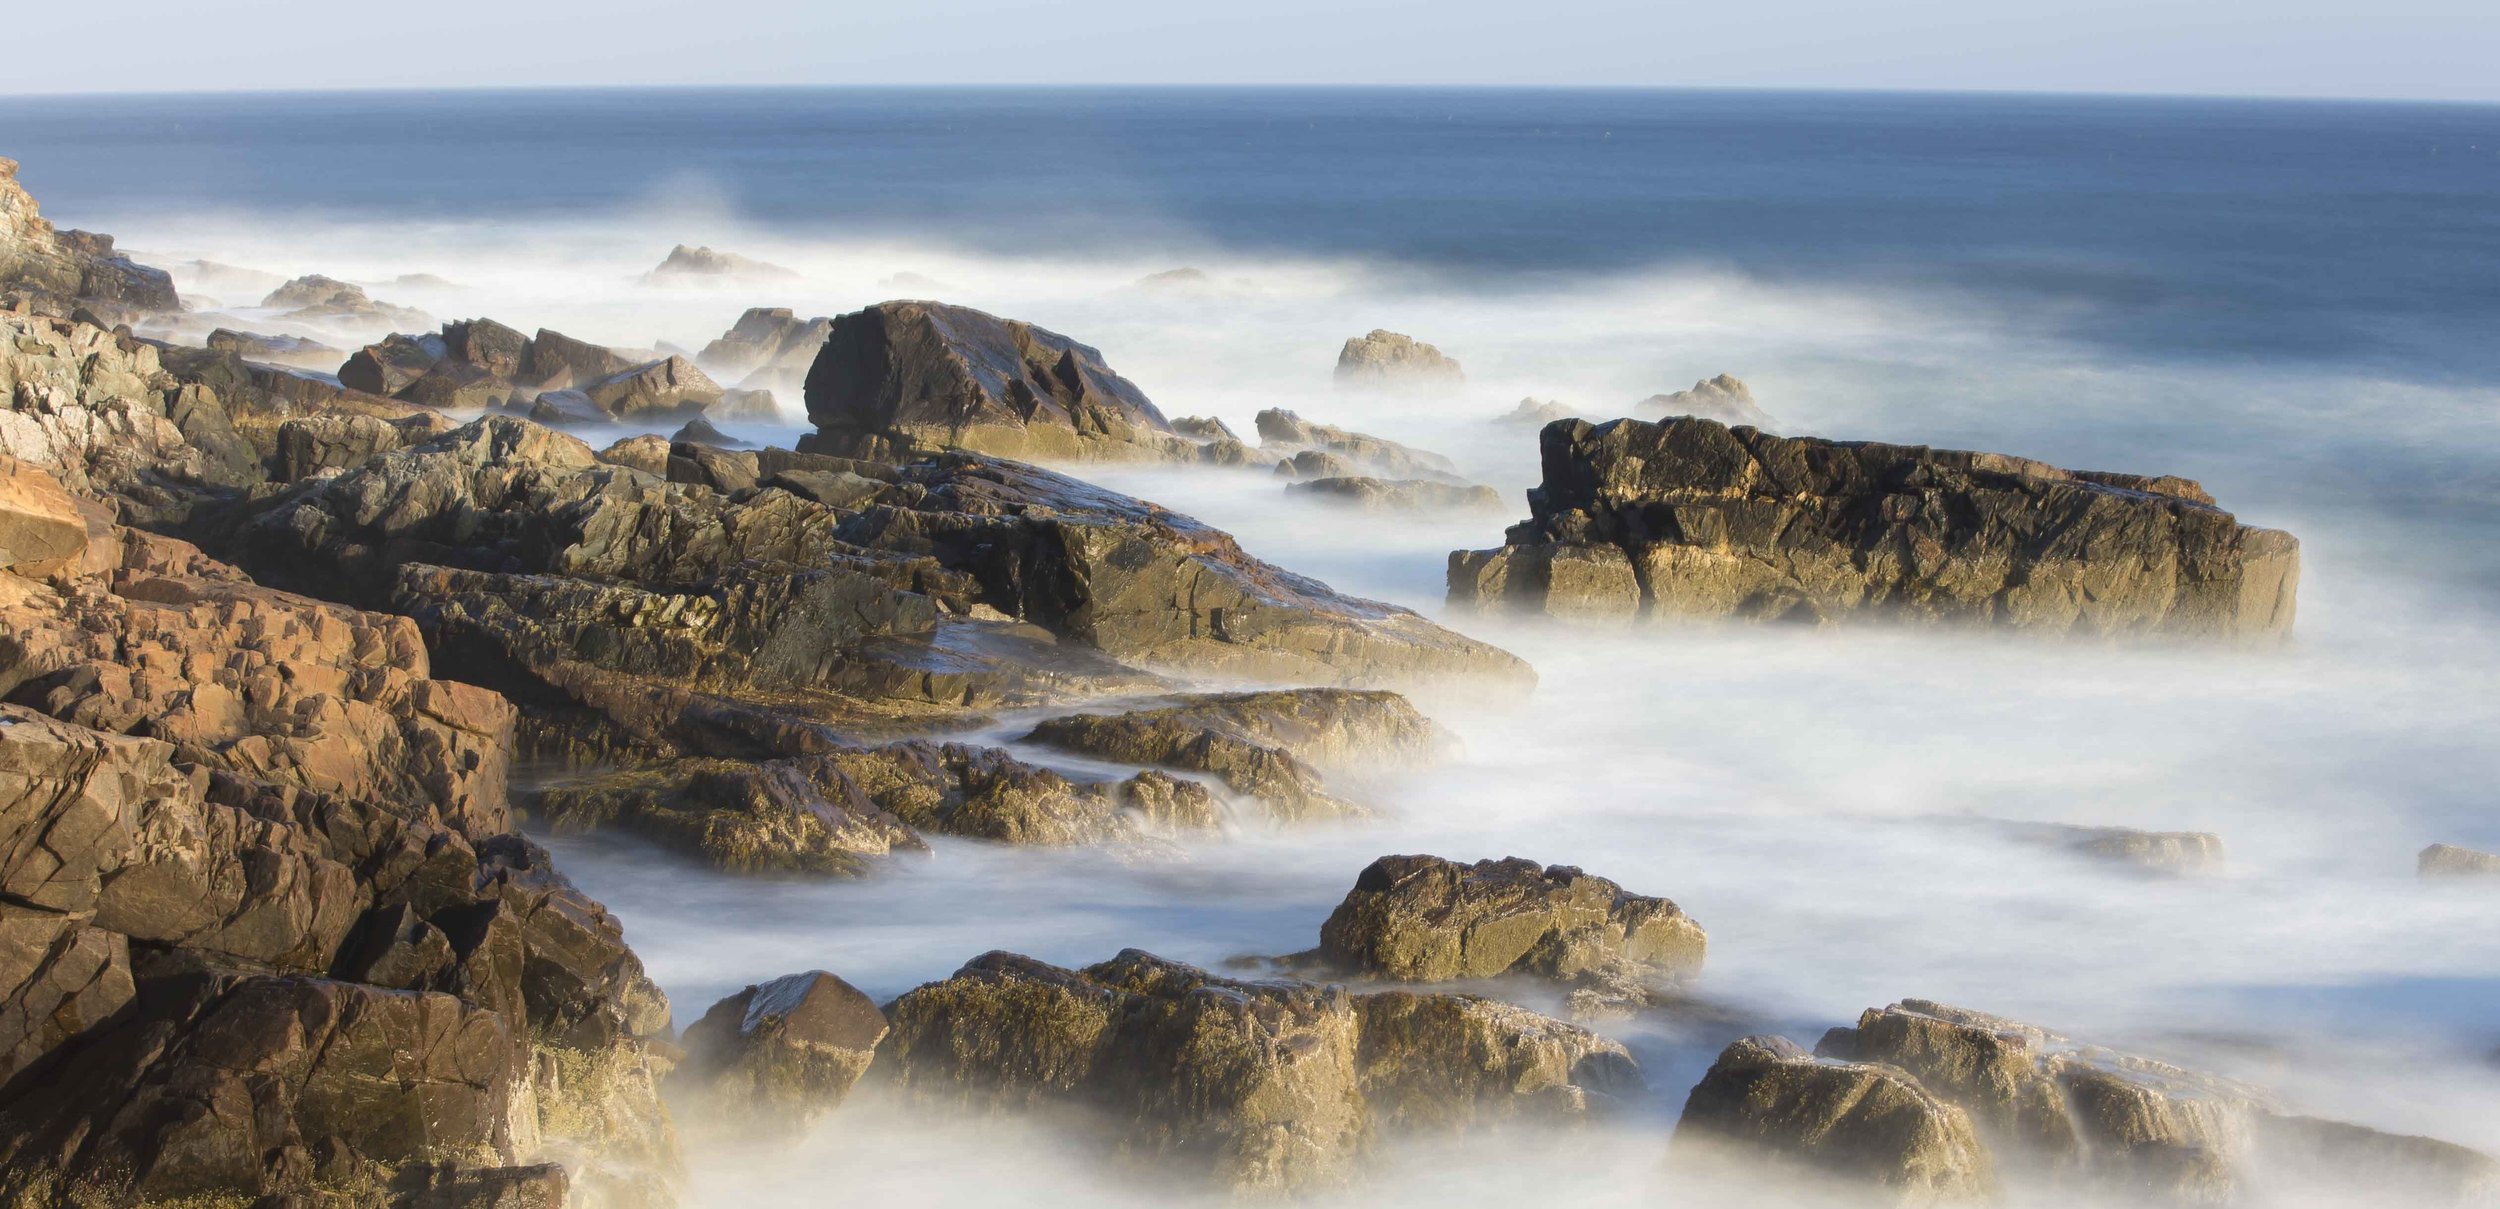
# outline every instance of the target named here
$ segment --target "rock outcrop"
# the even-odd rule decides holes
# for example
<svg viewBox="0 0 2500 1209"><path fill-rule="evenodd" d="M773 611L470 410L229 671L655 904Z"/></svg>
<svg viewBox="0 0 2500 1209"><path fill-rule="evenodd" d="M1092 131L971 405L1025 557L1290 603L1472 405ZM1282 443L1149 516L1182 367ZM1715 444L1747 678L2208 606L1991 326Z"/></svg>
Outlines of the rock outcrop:
<svg viewBox="0 0 2500 1209"><path fill-rule="evenodd" d="M19 491L18 514L49 514L56 540L0 576L0 948L0 1196L11 1204L224 1204L321 1192L389 1206L480 1203L443 1196L569 1194L585 1206L665 1205L677 1165L674 1135L654 1096L667 1009L605 912L548 869L545 855L511 832L504 791L513 709L493 692L437 679L409 621L275 592L178 541L112 525L90 499L77 502L84 541L69 542L56 498Z"/></svg>
<svg viewBox="0 0 2500 1209"><path fill-rule="evenodd" d="M2445 844L2433 844L2423 850L2418 857L2417 872L2422 877L2462 877L2500 876L2500 854L2488 853Z"/></svg>
<svg viewBox="0 0 2500 1209"><path fill-rule="evenodd" d="M1968 1200L1986 1191L1990 1171L2011 1183L2086 1191L2141 1203L2220 1204L2239 1202L2268 1175L2288 1183L2324 1181L2402 1194L2407 1204L2481 1204L2500 1191L2500 1163L2464 1147L2283 1113L2253 1088L2145 1058L2099 1049L2020 1022L1917 999L1863 1013L1856 1025L1829 1031L1811 1056L1781 1038L1750 1038L1729 1047L1688 1101L1677 1143L1716 1141L1932 1200Z"/></svg>
<svg viewBox="0 0 2500 1209"><path fill-rule="evenodd" d="M2299 544L2284 532L2243 525L2186 479L2072 471L2003 455L1771 435L1690 417L1667 421L1557 422L1542 430L1543 484L1530 492L1531 518L1511 528L1501 549L1453 552L1448 569L1452 606L1611 621L1689 617L1822 622L1879 618L1908 623L1994 625L2060 633L2278 637L2292 626Z"/></svg>
<svg viewBox="0 0 2500 1209"><path fill-rule="evenodd" d="M887 1029L885 1018L870 998L831 973L811 970L751 986L718 1002L684 1032L680 1044L686 1055L665 1086L689 1129L730 1137L787 1136L801 1132L816 1118L839 1107L866 1072Z"/></svg>
<svg viewBox="0 0 2500 1209"><path fill-rule="evenodd" d="M1983 1203L1993 1198L1996 1186L1989 1154L1977 1137L1967 1114L1931 1093L1903 1072L1873 1063L1821 1061L1781 1037L1747 1037L1728 1046L1687 1099L1673 1142L1682 1156L1770 1163L1886 1191L1896 1203L1917 1206Z"/></svg>
<svg viewBox="0 0 2500 1209"><path fill-rule="evenodd" d="M707 246L693 247L681 244L675 246L667 256L641 280L647 285L678 285L702 282L738 281L790 281L799 275L787 268L732 253L717 251Z"/></svg>
<svg viewBox="0 0 2500 1209"><path fill-rule="evenodd" d="M1376 329L1366 335L1346 340L1335 367L1335 381L1341 386L1411 390L1444 390L1454 388L1465 380L1460 364L1435 347L1399 333Z"/></svg>
<svg viewBox="0 0 2500 1209"><path fill-rule="evenodd" d="M800 319L789 308L749 308L721 337L706 345L695 357L696 364L722 381L735 383L741 389L768 390L784 398L803 398L805 378L832 331L832 320L825 318Z"/></svg>
<svg viewBox="0 0 2500 1209"><path fill-rule="evenodd" d="M416 336L394 334L353 354L338 370L339 382L351 389L440 409L471 411L502 409L526 411L549 422L604 422L695 415L720 405L726 392L689 360L675 355L641 359L544 329L531 336L487 318L446 323L439 333Z"/></svg>
<svg viewBox="0 0 2500 1209"><path fill-rule="evenodd" d="M1324 1189L1347 1181L1376 1136L1388 1130L1451 1130L1518 1118L1568 1124L1610 1105L1615 1094L1638 1086L1636 1069L1619 1045L1516 1008L1457 995L1355 996L1336 986L1230 980L1131 949L1108 962L1073 971L1007 953L991 953L887 1006L890 1028L871 1073L908 1102L983 1112L1043 1112L1065 1117L1127 1160L1248 1194Z"/></svg>
<svg viewBox="0 0 2500 1209"><path fill-rule="evenodd" d="M1648 1003L1655 993L1700 970L1708 943L1701 927L1669 900L1628 893L1615 883L1564 865L1547 867L1519 858L1463 864L1433 856L1388 856L1371 863L1321 928L1319 947L1294 961L1386 980L1427 983L1519 977L1571 987L1575 1011L1603 1015Z"/></svg>
<svg viewBox="0 0 2500 1209"><path fill-rule="evenodd" d="M958 306L928 302L889 302L835 318L804 384L808 415L819 431L802 441L801 449L855 457L889 458L924 450L961 449L1037 461L1199 461L1199 444L1174 433L1165 417L1137 387L1110 369L1097 350L1045 329Z"/></svg>
<svg viewBox="0 0 2500 1209"><path fill-rule="evenodd" d="M1747 426L1765 429L1776 427L1779 422L1758 406L1747 384L1731 375L1723 374L1713 378L1700 380L1690 389L1651 396L1634 405L1631 414L1637 418L1654 421L1678 417L1699 417L1731 426Z"/></svg>
<svg viewBox="0 0 2500 1209"><path fill-rule="evenodd" d="M83 322L0 312L0 451L54 476L73 494L113 499L125 517L147 523L180 524L205 500L251 486L263 476L257 453L239 434L216 390L179 379L162 365L157 347Z"/></svg>
<svg viewBox="0 0 2500 1209"><path fill-rule="evenodd" d="M1503 504L1501 493L1487 486L1453 484L1429 480L1386 480L1361 476L1321 478L1286 484L1287 495L1366 510L1396 512L1435 512L1500 509Z"/></svg>
<svg viewBox="0 0 2500 1209"><path fill-rule="evenodd" d="M147 313L177 311L181 305L169 273L137 264L114 250L112 237L76 230L57 230L41 216L34 200L17 181L17 162L0 157L0 294L16 294L46 313L65 317L82 304L121 322Z"/></svg>
<svg viewBox="0 0 2500 1209"><path fill-rule="evenodd" d="M375 300L359 285L316 274L296 278L272 290L259 304L262 309L279 312L276 319L336 326L406 330L429 326L433 320L422 311Z"/></svg>

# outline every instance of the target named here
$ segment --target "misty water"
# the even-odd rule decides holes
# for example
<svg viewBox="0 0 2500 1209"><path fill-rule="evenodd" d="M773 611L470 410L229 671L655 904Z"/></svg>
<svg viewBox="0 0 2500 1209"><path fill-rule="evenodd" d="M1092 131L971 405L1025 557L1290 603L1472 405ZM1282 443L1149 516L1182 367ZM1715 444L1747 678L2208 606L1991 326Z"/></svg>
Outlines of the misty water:
<svg viewBox="0 0 2500 1209"><path fill-rule="evenodd" d="M1745 1204L1665 1160L1675 1109L1720 1045L1748 1031L1812 1040L1865 1008L1912 996L1971 1006L2254 1082L2293 1109L2500 1151L2500 896L2416 879L2413 855L2431 841L2500 848L2500 542L2500 365L2493 362L2500 130L2494 109L2068 102L2069 114L1991 111L1984 100L1734 113L1720 97L1687 119L1726 160L1637 165L1665 179L1720 172L1711 208L1678 193L1643 211L1637 182L1575 202L1603 138L1561 150L1517 131L1673 124L1668 100L1633 115L1469 95L1473 136L1428 174L1392 147L1374 158L1209 124L1206 173L1261 180L1252 217L1210 205L1122 121L1186 144L1135 111L1046 113L1103 183L1099 207L1054 176L1027 196L979 169L1002 120L973 99L963 133L838 130L870 147L819 178L685 133L726 101L571 116L614 146L650 149L611 181L552 151L566 132L498 126L467 169L424 106L358 127L383 151L466 178L394 210L364 174L325 184L317 163L274 161L215 196L118 178L97 145L48 163L32 146L113 116L0 105L0 143L59 220L111 230L142 256L386 282L421 272L453 284L372 288L389 301L633 346L701 347L751 304L833 315L890 296L935 296L1039 323L1094 345L1169 415L1219 415L1241 432L1267 406L1444 452L1509 501L1503 511L1411 517L1331 510L1252 472L1085 467L1074 472L1230 530L1253 555L1439 617L1447 552L1496 545L1536 479L1535 430L1491 422L1528 395L1602 417L1720 371L1744 377L1784 432L1997 450L2079 467L2190 476L2246 520L2303 540L2299 625L2279 647L2057 642L1989 633L1665 625L1626 631L1445 619L1532 662L1540 680L1525 698L1451 685L1414 696L1462 745L1441 764L1348 787L1381 816L1360 825L1237 828L1153 854L1013 849L954 839L859 882L733 878L617 837L552 837L561 868L615 911L684 1022L747 982L822 967L884 1000L994 948L1082 964L1133 946L1197 964L1304 949L1364 864L1392 851L1572 864L1682 905L1711 936L1692 1012L1603 1026L1633 1046L1651 1086L1637 1114L1568 1139L1393 1147L1349 1203ZM1173 1199L1033 1125L924 1120L857 1099L793 1152L693 1154L696 1203L753 1207L824 1203L1140 1203ZM2026 840L2016 821L2216 832L2228 860L2207 876L2154 877ZM1432 398L1349 395L1329 382L1337 345L1377 326L1415 334L1465 362L1465 389ZM796 269L792 281L658 289L636 280L678 242L707 244ZM192 117L201 139L271 149L283 134L214 112ZM1834 197L1852 172L1904 184L1882 208ZM1132 283L1186 263L1209 283L1175 293ZM731 431L787 444L804 426L795 416ZM909 212L949 179L964 186L956 208ZM1008 742L1029 719L1001 715L976 737ZM1974 130L1942 151L1903 131ZM2201 234L2169 213L2239 216ZM2367 160L2383 187L2338 189Z"/></svg>

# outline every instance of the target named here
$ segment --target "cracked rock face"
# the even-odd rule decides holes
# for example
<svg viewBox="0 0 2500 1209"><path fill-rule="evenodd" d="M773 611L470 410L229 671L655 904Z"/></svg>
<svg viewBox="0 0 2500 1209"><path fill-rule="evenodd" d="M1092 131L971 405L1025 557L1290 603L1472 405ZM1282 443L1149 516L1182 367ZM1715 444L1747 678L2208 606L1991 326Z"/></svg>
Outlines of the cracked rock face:
<svg viewBox="0 0 2500 1209"><path fill-rule="evenodd" d="M1617 622L1673 618L1984 625L2086 635L2155 634L2220 638L2279 637L2291 628L2299 566L2298 544L2288 533L2241 524L2193 483L2177 478L2071 471L2004 455L1778 436L1696 418L1556 423L1542 430L1543 484L1530 493L1532 517L1511 529L1503 547L1450 555L1449 600L1457 607Z"/></svg>

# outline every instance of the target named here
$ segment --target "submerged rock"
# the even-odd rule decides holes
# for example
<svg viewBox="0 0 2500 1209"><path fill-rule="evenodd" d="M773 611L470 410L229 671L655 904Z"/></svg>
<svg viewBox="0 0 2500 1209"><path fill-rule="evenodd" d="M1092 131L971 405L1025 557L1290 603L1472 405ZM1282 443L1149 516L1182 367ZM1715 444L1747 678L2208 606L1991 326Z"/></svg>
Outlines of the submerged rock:
<svg viewBox="0 0 2500 1209"><path fill-rule="evenodd" d="M1542 431L1543 485L1530 493L1532 518L1511 528L1505 547L1451 554L1448 593L1453 607L1606 619L1701 617L1823 622L1877 617L1905 622L1981 624L2080 634L2156 633L2207 637L2280 636L2291 628L2299 545L2288 533L2243 525L2187 480L2066 470L2003 455L1777 436L1688 417L1664 422L1555 423Z"/></svg>
<svg viewBox="0 0 2500 1209"><path fill-rule="evenodd" d="M1347 339L1341 350L1335 369L1335 381L1341 386L1405 389L1451 389L1465 380L1460 364L1435 347L1399 333L1376 329L1366 335Z"/></svg>
<svg viewBox="0 0 2500 1209"><path fill-rule="evenodd" d="M424 312L372 299L362 286L317 274L295 278L271 291L259 304L264 309L282 312L279 318L302 321L384 325L399 329L425 327L433 322Z"/></svg>
<svg viewBox="0 0 2500 1209"><path fill-rule="evenodd" d="M1631 414L1639 419L1656 420L1689 416L1712 420L1729 426L1774 427L1778 422L1757 405L1747 384L1731 375L1723 374L1696 382L1692 388L1648 397L1635 405Z"/></svg>
<svg viewBox="0 0 2500 1209"><path fill-rule="evenodd" d="M961 449L1031 460L1198 461L1199 445L1174 433L1165 417L1137 387L1110 369L1097 350L1045 329L958 306L925 302L889 302L836 318L806 380L807 414L819 431L801 442L801 449L854 457L890 457L916 450Z"/></svg>
<svg viewBox="0 0 2500 1209"><path fill-rule="evenodd" d="M1674 1136L1675 1149L1684 1156L1768 1162L1885 1190L1903 1205L1969 1204L1993 1200L1996 1186L1989 1155L1978 1139L1967 1115L1897 1069L1872 1063L1821 1061L1781 1037L1746 1037L1727 1047L1687 1099Z"/></svg>
<svg viewBox="0 0 2500 1209"><path fill-rule="evenodd" d="M2417 871L2422 877L2477 876L2500 876L2500 855L2443 844L2433 844L2423 850L2417 861Z"/></svg>
<svg viewBox="0 0 2500 1209"><path fill-rule="evenodd" d="M1531 397L1522 399L1512 411L1495 417L1493 423L1539 427L1555 421L1573 418L1575 414L1571 408L1558 401L1542 401Z"/></svg>
<svg viewBox="0 0 2500 1209"><path fill-rule="evenodd" d="M2199 874L2220 871L2225 861L2221 838L2205 832L2149 832L2130 828L2060 825L2016 824L2013 833L2026 840L2059 848L2088 858L2131 866L2150 872L2176 874Z"/></svg>
<svg viewBox="0 0 2500 1209"><path fill-rule="evenodd" d="M985 954L945 980L908 992L886 1008L891 1030L872 1068L905 1101L957 1109L1066 1114L1126 1159L1244 1192L1276 1193L1321 1189L1346 1183L1377 1134L1385 1130L1450 1130L1519 1117L1568 1123L1609 1105L1613 1094L1637 1086L1637 1072L1620 1046L1567 1025L1466 995L1354 996L1335 986L1229 980L1131 949L1109 962L1072 971L1008 953Z"/></svg>
<svg viewBox="0 0 2500 1209"><path fill-rule="evenodd" d="M1502 505L1501 493L1490 487L1452 484L1428 480L1384 480L1367 477L1330 477L1286 484L1287 494L1371 510L1409 512L1499 509Z"/></svg>
<svg viewBox="0 0 2500 1209"><path fill-rule="evenodd" d="M1335 969L1398 981L1433 983L1523 976L1574 988L1576 1009L1596 1013L1646 1003L1653 992L1699 971L1708 943L1702 928L1669 900L1628 893L1615 883L1567 866L1542 867L1525 859L1485 860L1469 866L1434 856L1388 856L1371 863L1321 928L1319 947L1302 958Z"/></svg>
<svg viewBox="0 0 2500 1209"><path fill-rule="evenodd" d="M683 1061L666 1084L687 1120L707 1132L731 1136L788 1135L801 1132L816 1118L839 1107L867 1070L888 1027L875 1002L843 980L823 971L809 971L750 986L716 1003L682 1035Z"/></svg>

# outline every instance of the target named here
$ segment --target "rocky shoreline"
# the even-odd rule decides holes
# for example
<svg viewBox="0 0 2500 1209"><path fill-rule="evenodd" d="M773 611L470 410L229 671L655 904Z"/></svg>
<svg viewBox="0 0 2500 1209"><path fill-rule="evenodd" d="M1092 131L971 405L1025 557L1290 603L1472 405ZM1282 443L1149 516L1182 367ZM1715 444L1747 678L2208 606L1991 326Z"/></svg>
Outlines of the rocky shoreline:
<svg viewBox="0 0 2500 1209"><path fill-rule="evenodd" d="M1617 1119L1648 1078L1609 1024L1691 1016L1709 937L1677 904L1566 865L1388 855L1363 868L1308 950L1213 972L1132 949L1077 967L994 951L881 1005L829 970L763 979L687 1022L643 971L619 924L522 831L625 833L739 877L864 878L958 840L1157 855L1183 838L1370 818L1369 787L1440 759L1451 740L1404 691L1530 692L1527 662L1405 608L1352 596L1251 555L1220 529L1034 462L1159 464L1285 480L1291 497L1440 514L1499 501L1443 456L1270 408L1250 444L1214 419L1170 419L1093 348L1043 328L944 303L896 301L821 320L759 306L699 354L617 349L474 317L338 351L305 338L215 329L197 345L139 339L131 322L181 307L168 276L43 221L0 159L0 1201L0 1205L663 1209L684 1187L682 1132L791 1142L856 1099L1054 1120L1107 1161L1235 1194L1288 1195L1355 1183L1385 1141ZM2298 543L2240 522L2185 479L2061 470L2015 457L1777 436L1684 413L1768 419L1729 376L1650 401L1670 418L1591 424L1536 403L1545 479L1503 547L1450 556L1452 605L1590 621L1887 619L2098 635L2279 637L2291 627ZM1804 1048L1770 1035L1733 1040L1684 1102L1676 1161L1748 1161L1915 1202L1983 1201L2005 1187L2113 1189L2195 1204L2227 1201L2262 1161L2405 1189L2421 1203L2492 1204L2500 1165L2468 1148L2289 1114L2260 1092L1976 1012L1906 999ZM1382 330L1346 342L1336 376L1348 389L1443 391L1465 378L1440 349ZM2037 841L2166 873L2218 866L2216 836L2071 827ZM739 448L709 421L772 410L795 391L815 429L792 448ZM323 277L269 295L304 310L423 320ZM652 280L775 278L786 269L680 246ZM2420 858L2425 877L2490 874L2494 857L2438 844ZM591 446L565 427L619 421L682 429Z"/></svg>

